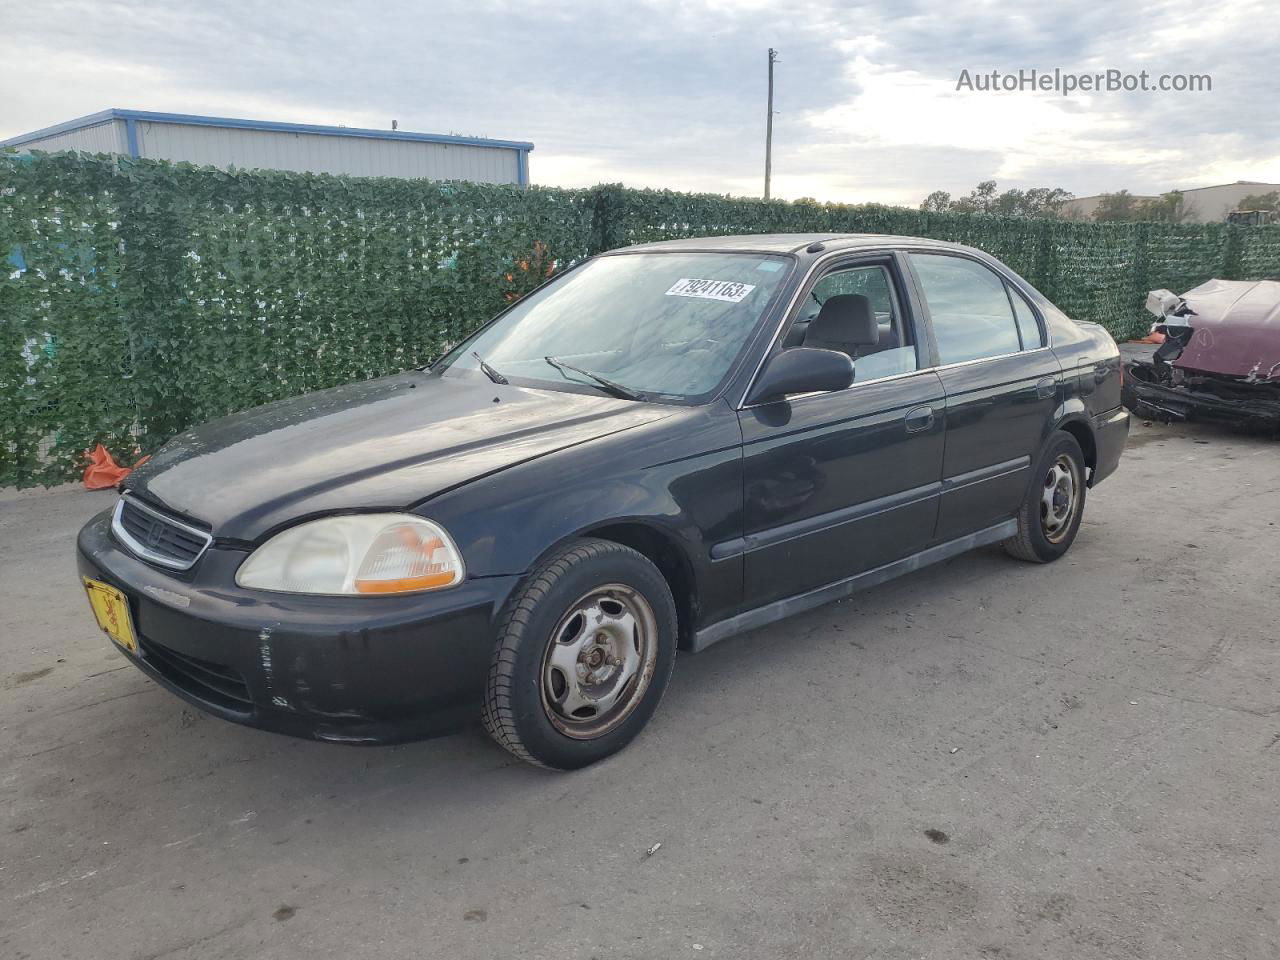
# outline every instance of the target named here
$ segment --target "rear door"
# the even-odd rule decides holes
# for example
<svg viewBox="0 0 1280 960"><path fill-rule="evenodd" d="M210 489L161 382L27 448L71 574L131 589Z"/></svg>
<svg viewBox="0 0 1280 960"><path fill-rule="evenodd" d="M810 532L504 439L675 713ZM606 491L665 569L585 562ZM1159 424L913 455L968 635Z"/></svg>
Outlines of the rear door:
<svg viewBox="0 0 1280 960"><path fill-rule="evenodd" d="M790 347L804 345L807 325L827 297L839 294L869 297L881 328L877 344L854 348L855 381L844 391L798 396L739 410L744 442L745 524L744 603L750 608L832 583L923 549L934 531L942 467L943 387L919 349L918 318L910 311L900 264L889 254L834 263L803 291L781 340Z"/></svg>
<svg viewBox="0 0 1280 960"><path fill-rule="evenodd" d="M1033 460L1043 442L1062 389L1061 366L1047 346L1042 320L1009 280L978 259L959 254L911 252L908 259L928 315L945 395L946 427L942 474L942 492L934 542L946 541L988 527L1014 515L1026 492Z"/></svg>

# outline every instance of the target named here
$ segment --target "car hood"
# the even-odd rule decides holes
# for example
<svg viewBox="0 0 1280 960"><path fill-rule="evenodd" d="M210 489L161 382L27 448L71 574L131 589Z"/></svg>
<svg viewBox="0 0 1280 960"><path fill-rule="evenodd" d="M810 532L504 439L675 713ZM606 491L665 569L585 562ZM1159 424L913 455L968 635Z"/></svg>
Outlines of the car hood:
<svg viewBox="0 0 1280 960"><path fill-rule="evenodd" d="M496 385L480 378L414 372L327 390L263 406L211 422L177 436L125 480L123 488L172 511L209 525L218 538L253 540L289 521L332 511L378 508L402 509L464 483L577 444L670 416L674 407L592 395Z"/></svg>
<svg viewBox="0 0 1280 960"><path fill-rule="evenodd" d="M1214 279L1187 291L1181 297L1195 313L1185 320L1195 331L1174 366L1183 368L1257 380L1280 379L1280 281L1237 281Z"/></svg>

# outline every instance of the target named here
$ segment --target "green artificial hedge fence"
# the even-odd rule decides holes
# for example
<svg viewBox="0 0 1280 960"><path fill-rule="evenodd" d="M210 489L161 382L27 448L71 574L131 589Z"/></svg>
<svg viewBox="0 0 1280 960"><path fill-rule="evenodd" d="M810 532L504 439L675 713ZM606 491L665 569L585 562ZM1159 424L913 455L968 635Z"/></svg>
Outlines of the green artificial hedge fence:
<svg viewBox="0 0 1280 960"><path fill-rule="evenodd" d="M1280 276L1280 227L1083 223L927 213L900 208L766 201L605 186L584 190L215 169L99 155L63 153L0 157L0 486L50 484L78 477L87 451L100 441L125 462L193 424L261 403L421 365L552 273L595 253L632 243L709 234L780 232L869 232L924 236L970 244L1003 259L1073 316L1100 322L1120 338L1143 329L1142 300L1153 286L1180 291L1211 277Z"/></svg>

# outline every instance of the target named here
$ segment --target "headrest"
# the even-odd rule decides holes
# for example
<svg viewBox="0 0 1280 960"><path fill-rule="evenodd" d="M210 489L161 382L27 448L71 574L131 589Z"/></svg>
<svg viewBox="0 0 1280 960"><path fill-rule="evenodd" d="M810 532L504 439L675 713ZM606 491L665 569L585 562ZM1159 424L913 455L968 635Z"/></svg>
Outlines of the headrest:
<svg viewBox="0 0 1280 960"><path fill-rule="evenodd" d="M818 314L810 323L806 336L807 343L816 341L855 345L873 345L878 343L879 327L869 298L861 294L835 294L824 301Z"/></svg>

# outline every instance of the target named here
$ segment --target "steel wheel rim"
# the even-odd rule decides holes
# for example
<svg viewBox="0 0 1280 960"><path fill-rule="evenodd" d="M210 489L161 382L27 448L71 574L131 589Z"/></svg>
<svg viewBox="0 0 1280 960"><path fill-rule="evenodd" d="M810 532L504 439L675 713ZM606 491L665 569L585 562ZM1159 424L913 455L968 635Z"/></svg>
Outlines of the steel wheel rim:
<svg viewBox="0 0 1280 960"><path fill-rule="evenodd" d="M1056 457L1043 477L1040 500L1040 513L1042 530L1047 540L1052 543L1059 543L1066 537L1072 526L1079 508L1081 481L1080 472L1075 460L1070 455L1063 453Z"/></svg>
<svg viewBox="0 0 1280 960"><path fill-rule="evenodd" d="M651 606L639 592L622 584L612 583L593 589L571 604L552 632L542 662L539 683L544 714L557 730L574 739L595 739L616 729L639 705L652 679L657 659L657 622Z"/></svg>

